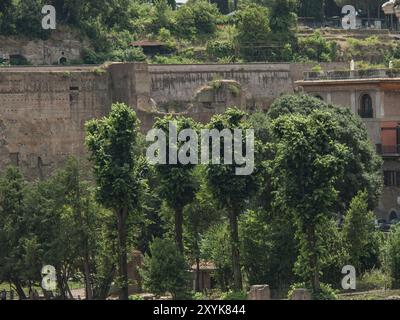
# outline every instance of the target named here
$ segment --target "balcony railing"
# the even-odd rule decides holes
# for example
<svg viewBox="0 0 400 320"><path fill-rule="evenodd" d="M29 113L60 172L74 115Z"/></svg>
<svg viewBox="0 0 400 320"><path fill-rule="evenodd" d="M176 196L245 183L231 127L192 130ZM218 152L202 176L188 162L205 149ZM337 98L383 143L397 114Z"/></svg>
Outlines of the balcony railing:
<svg viewBox="0 0 400 320"><path fill-rule="evenodd" d="M348 70L342 71L318 71L304 72L304 78L306 81L327 80L340 80L363 79L372 79L395 78L400 78L400 69L369 69L365 70L360 70L352 71Z"/></svg>
<svg viewBox="0 0 400 320"><path fill-rule="evenodd" d="M400 157L400 145L387 145L377 144L376 147L377 153L381 155L391 156L395 155L399 155Z"/></svg>

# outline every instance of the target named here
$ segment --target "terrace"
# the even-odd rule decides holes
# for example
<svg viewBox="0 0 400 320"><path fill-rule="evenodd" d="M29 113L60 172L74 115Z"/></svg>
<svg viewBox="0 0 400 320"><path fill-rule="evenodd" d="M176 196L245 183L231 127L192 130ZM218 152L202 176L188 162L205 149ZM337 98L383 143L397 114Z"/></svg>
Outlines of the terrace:
<svg viewBox="0 0 400 320"><path fill-rule="evenodd" d="M348 80L371 79L381 79L400 78L400 69L368 69L364 70L355 70L353 71L349 70L325 71L318 71L304 72L304 81L315 81L338 80Z"/></svg>

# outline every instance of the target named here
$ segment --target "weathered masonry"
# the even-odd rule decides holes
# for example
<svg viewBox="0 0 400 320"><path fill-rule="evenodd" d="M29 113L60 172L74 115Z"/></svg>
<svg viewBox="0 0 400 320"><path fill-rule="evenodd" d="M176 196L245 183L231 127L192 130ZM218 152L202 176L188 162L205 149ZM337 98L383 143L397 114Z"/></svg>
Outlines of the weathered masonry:
<svg viewBox="0 0 400 320"><path fill-rule="evenodd" d="M301 79L303 71L312 69L312 65L281 64L185 65L150 65L143 63L114 63L107 66L57 67L13 67L0 69L0 169L9 164L18 165L29 178L44 177L63 163L68 155L84 157L86 153L84 143L84 125L87 120L107 115L113 102L124 102L130 105L137 113L142 122L142 131L150 128L155 117L170 112L186 114L200 121L206 121L215 113L223 112L227 106L235 105L244 109L252 109L256 107L267 108L273 100L282 94L294 92L294 81ZM325 68L343 67L343 64L329 64Z"/></svg>

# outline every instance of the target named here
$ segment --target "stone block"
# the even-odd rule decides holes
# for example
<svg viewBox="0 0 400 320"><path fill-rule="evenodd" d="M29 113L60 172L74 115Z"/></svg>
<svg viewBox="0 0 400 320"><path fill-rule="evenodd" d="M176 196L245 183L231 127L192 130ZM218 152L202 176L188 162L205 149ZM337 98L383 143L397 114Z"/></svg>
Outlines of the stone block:
<svg viewBox="0 0 400 320"><path fill-rule="evenodd" d="M250 291L248 297L249 300L271 300L271 294L270 290L269 285L255 285L250 287Z"/></svg>
<svg viewBox="0 0 400 320"><path fill-rule="evenodd" d="M293 293L292 300L312 300L311 293L308 289L300 288L299 289L295 289Z"/></svg>

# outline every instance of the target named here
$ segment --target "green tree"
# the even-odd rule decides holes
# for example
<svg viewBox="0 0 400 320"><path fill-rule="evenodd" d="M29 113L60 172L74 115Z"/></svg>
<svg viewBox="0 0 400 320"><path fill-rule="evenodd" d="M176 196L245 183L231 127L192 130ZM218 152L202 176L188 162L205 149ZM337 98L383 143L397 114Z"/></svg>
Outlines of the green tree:
<svg viewBox="0 0 400 320"><path fill-rule="evenodd" d="M298 247L294 235L296 230L289 216L281 212L273 214L260 210L256 211L250 210L242 216L239 227L243 250L242 258L245 271L250 285L256 285L262 283L268 283L272 288L277 289L284 290L290 286L295 280L295 276L293 270L298 251Z"/></svg>
<svg viewBox="0 0 400 320"><path fill-rule="evenodd" d="M140 272L143 279L143 284L146 289L158 295L161 295L168 292L172 294L173 299L184 299L187 293L188 281L188 274L186 262L183 256L172 241L168 239L163 239L155 238L150 247L150 253L145 255L143 266Z"/></svg>
<svg viewBox="0 0 400 320"><path fill-rule="evenodd" d="M26 216L25 200L26 184L22 175L18 169L9 166L5 171L1 177L0 182L0 269L0 281L7 281L14 284L14 285L21 300L26 298L23 288L24 275L24 257L25 251L24 244L27 234L27 227L24 223Z"/></svg>
<svg viewBox="0 0 400 320"><path fill-rule="evenodd" d="M293 114L281 116L273 122L272 129L275 140L276 158L271 162L273 182L275 189L275 201L277 206L293 212L300 242L300 253L299 258L307 261L307 271L309 283L315 292L320 291L321 251L321 234L318 230L318 226L324 223L330 215L338 198L338 192L335 187L336 182L342 177L349 150L346 146L338 141L338 123L332 118L330 112L315 110L307 116Z"/></svg>
<svg viewBox="0 0 400 320"><path fill-rule="evenodd" d="M224 164L224 149L225 143L233 144L233 137L220 144L220 156L221 164L209 164L206 168L206 174L210 191L220 206L226 210L228 217L230 228L231 251L234 277L235 284L234 289L238 291L242 290L242 275L240 263L240 246L238 228L238 217L243 211L248 201L258 193L260 186L259 176L256 171L249 175L236 175L236 168L241 166L234 158L231 164ZM211 130L215 129L221 131L227 129L232 133L236 129L245 130L249 129L249 124L245 119L246 113L243 112L236 108L230 108L223 114L213 116L210 122L206 127Z"/></svg>
<svg viewBox="0 0 400 320"><path fill-rule="evenodd" d="M222 291L226 292L233 287L233 277L232 260L230 236L229 225L225 222L223 223L215 224L208 229L202 237L200 246L201 258L207 261L212 261L216 269L216 274L215 272L216 279Z"/></svg>
<svg viewBox="0 0 400 320"><path fill-rule="evenodd" d="M16 9L15 5L12 0L3 0L0 4L0 34L5 36L14 34L15 32L15 17L14 13Z"/></svg>
<svg viewBox="0 0 400 320"><path fill-rule="evenodd" d="M298 13L300 17L311 17L319 20L322 21L324 17L325 0L300 0L299 2L299 6Z"/></svg>
<svg viewBox="0 0 400 320"><path fill-rule="evenodd" d="M269 36L271 32L270 23L270 11L265 7L257 5L249 5L239 11L239 19L237 25L237 33L236 40L239 45L241 54L247 61L263 61L267 60L267 53Z"/></svg>
<svg viewBox="0 0 400 320"><path fill-rule="evenodd" d="M42 8L45 4L43 0L26 0L24 1L20 1L16 7L16 12L14 13L17 17L15 23L16 28L16 32L20 35L35 37L39 37L43 39L47 39L50 33L50 30L44 30L41 23L43 16L41 13Z"/></svg>
<svg viewBox="0 0 400 320"><path fill-rule="evenodd" d="M193 1L187 3L177 10L175 18L176 19L175 28L176 32L180 37L184 38L191 39L198 36L209 36L214 34L216 30L217 23L217 19L219 15L216 5L203 0Z"/></svg>
<svg viewBox="0 0 400 320"><path fill-rule="evenodd" d="M181 164L178 160L176 164L169 163L173 154L167 154L167 164L160 164L156 165L156 169L159 179L159 194L166 202L171 209L174 210L175 236L176 243L182 255L184 251L183 236L183 225L184 219L183 210L186 205L193 201L195 193L198 188L198 182L194 173L195 164ZM175 148L170 141L170 135L169 128L170 124L175 124L178 135L182 130L189 129L196 130L196 124L191 118L167 116L161 119L160 118L155 121L154 128L162 130L166 135L167 148L173 152L177 152L184 142L178 142ZM194 151L190 149L190 154ZM196 147L196 153L198 152Z"/></svg>
<svg viewBox="0 0 400 320"><path fill-rule="evenodd" d="M106 118L92 120L87 123L86 128L87 135L86 142L90 152L97 184L98 188L97 197L99 202L107 208L113 210L117 218L119 259L119 270L122 283L121 288L121 299L128 299L127 251L127 231L126 224L129 213L132 213L138 204L141 192L142 176L142 162L139 156L135 151L135 147L138 137L138 120L134 111L128 105L118 103L113 105L110 113Z"/></svg>
<svg viewBox="0 0 400 320"><path fill-rule="evenodd" d="M342 232L347 245L350 259L350 261L359 271L361 266L361 259L372 236L375 231L375 216L373 212L368 209L368 196L367 192L359 192L355 198L352 201L344 219L344 223Z"/></svg>
<svg viewBox="0 0 400 320"><path fill-rule="evenodd" d="M316 110L328 111L339 125L337 129L337 138L340 143L345 145L351 152L345 164L345 173L341 178L337 180L335 189L339 191L339 200L336 204L335 212L344 215L348 208L353 198L361 191L367 190L368 196L368 207L371 211L377 206L382 189L383 184L381 171L382 169L382 159L376 153L369 139L365 125L359 117L353 114L349 108L342 108L327 104L316 98L306 95L287 95L279 98L272 104L267 113L267 122L271 122L275 119L282 115L293 114L298 114L307 116Z"/></svg>
<svg viewBox="0 0 400 320"><path fill-rule="evenodd" d="M188 251L189 255L195 261L196 269L195 290L200 292L200 270L201 248L201 239L210 227L221 222L223 213L219 210L215 200L209 192L204 179L204 167L198 166L196 172L199 181L201 181L200 188L196 194L195 198L186 208L186 215L187 219L185 219L186 229L185 227Z"/></svg>
<svg viewBox="0 0 400 320"><path fill-rule="evenodd" d="M391 230L387 239L383 247L382 254L382 258L384 267L386 271L391 277L392 283L393 288L400 288L400 226L396 226Z"/></svg>

